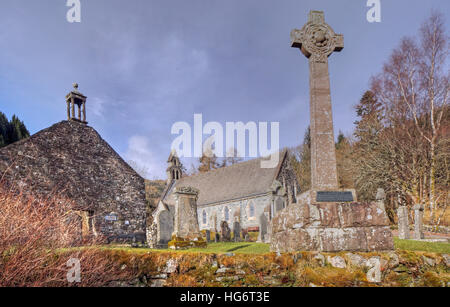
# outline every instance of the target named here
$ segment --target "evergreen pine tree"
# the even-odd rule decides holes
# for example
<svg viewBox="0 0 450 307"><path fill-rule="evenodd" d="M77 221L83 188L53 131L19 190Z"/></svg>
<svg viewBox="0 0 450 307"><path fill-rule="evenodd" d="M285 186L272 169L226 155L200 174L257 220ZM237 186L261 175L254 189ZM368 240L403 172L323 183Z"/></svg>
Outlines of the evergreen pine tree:
<svg viewBox="0 0 450 307"><path fill-rule="evenodd" d="M15 114L9 122L4 113L0 112L0 148L13 143L30 136L30 134L25 125Z"/></svg>

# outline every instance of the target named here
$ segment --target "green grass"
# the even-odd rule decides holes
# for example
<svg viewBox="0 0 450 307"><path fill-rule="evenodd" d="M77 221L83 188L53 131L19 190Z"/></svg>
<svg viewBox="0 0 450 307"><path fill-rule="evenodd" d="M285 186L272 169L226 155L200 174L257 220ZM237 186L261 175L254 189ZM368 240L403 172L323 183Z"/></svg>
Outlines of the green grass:
<svg viewBox="0 0 450 307"><path fill-rule="evenodd" d="M450 243L440 242L428 242L409 240L402 240L394 237L395 248L400 250L415 251L420 251L436 253L450 254Z"/></svg>
<svg viewBox="0 0 450 307"><path fill-rule="evenodd" d="M236 243L231 242L227 243L222 242L220 243L209 243L207 248L194 248L183 250L175 251L181 253L191 253L195 252L200 253L223 254L229 253L240 254L264 254L270 252L270 248L269 244L259 243L244 242ZM142 248L131 248L127 246L105 246L102 248L108 249L119 250L123 250L135 253L146 253L150 251L155 252L161 252L174 251L169 249L153 250Z"/></svg>
<svg viewBox="0 0 450 307"><path fill-rule="evenodd" d="M221 254L231 253L238 254L261 254L270 253L270 244L245 242L235 243L231 242L227 243L222 242L220 243L209 243L207 248L194 248L176 251L178 253L198 253ZM394 237L394 242L396 250L417 251L436 253L450 254L450 243L432 242L427 242L408 240L402 240ZM131 248L126 245L111 245L99 247L99 248L110 250L121 250L134 253L163 252L172 251L167 249L153 250L146 248Z"/></svg>

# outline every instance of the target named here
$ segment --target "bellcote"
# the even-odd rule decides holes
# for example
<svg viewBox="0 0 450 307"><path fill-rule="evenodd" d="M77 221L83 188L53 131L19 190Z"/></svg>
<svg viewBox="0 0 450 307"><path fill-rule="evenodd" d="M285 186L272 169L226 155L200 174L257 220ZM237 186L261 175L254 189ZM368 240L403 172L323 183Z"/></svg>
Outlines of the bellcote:
<svg viewBox="0 0 450 307"><path fill-rule="evenodd" d="M176 152L172 151L167 161L168 165L167 172L168 182L170 182L174 180L178 180L182 178L182 166L178 156Z"/></svg>
<svg viewBox="0 0 450 307"><path fill-rule="evenodd" d="M78 83L73 84L74 89L70 93L66 95L67 110L67 114L68 120L80 122L85 124L89 123L86 120L86 101L87 97L82 94L78 91ZM78 108L78 111L76 115L75 108L75 104Z"/></svg>

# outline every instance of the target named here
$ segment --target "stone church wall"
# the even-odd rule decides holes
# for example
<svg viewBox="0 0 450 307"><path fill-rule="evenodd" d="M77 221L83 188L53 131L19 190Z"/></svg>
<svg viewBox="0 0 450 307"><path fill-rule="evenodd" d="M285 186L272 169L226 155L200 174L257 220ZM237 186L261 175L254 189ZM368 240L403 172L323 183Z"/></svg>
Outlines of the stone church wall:
<svg viewBox="0 0 450 307"><path fill-rule="evenodd" d="M221 221L227 221L232 230L235 216L239 216L240 220L241 228L246 229L246 228L259 227L259 216L263 214L264 210L272 201L270 195L264 195L258 197L229 202L210 206L202 206L198 208L198 213L199 225L201 230L214 229L214 217L216 217L216 224L219 229ZM251 206L254 206L253 216L250 216ZM228 221L225 217L226 208L228 208ZM204 211L206 214L206 224L204 221Z"/></svg>

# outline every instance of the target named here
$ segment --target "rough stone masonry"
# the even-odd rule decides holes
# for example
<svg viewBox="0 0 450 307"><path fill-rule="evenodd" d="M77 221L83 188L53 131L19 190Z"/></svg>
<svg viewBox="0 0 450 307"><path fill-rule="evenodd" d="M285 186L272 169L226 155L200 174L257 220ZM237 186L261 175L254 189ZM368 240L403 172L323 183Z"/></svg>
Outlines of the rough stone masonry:
<svg viewBox="0 0 450 307"><path fill-rule="evenodd" d="M377 203L364 204L356 202L356 194L354 190L343 191L338 189L338 185L330 89L330 83L328 67L328 57L335 51L340 51L344 48L343 35L336 34L330 26L325 23L323 11L310 11L309 20L301 30L294 29L291 33L292 47L299 48L304 55L309 59L310 81L311 151L311 190L304 193L297 198L297 203L289 206L278 214L272 221L271 250L279 252L306 251L320 251L333 252L346 250L351 251L393 250L393 240L384 206Z"/></svg>
<svg viewBox="0 0 450 307"><path fill-rule="evenodd" d="M85 112L86 96L82 95L75 83L74 88L67 96L68 120L57 123L48 128L40 131L30 137L0 149L0 172L4 181L14 190L43 197L66 197L76 203L74 210L78 211L83 221L82 232L86 235L101 235L111 240L130 240L133 236L145 242L146 212L147 204L146 200L144 179L131 168L99 134L95 129L87 125L86 118L81 116L81 108ZM75 109L78 104L79 111L77 119Z"/></svg>

